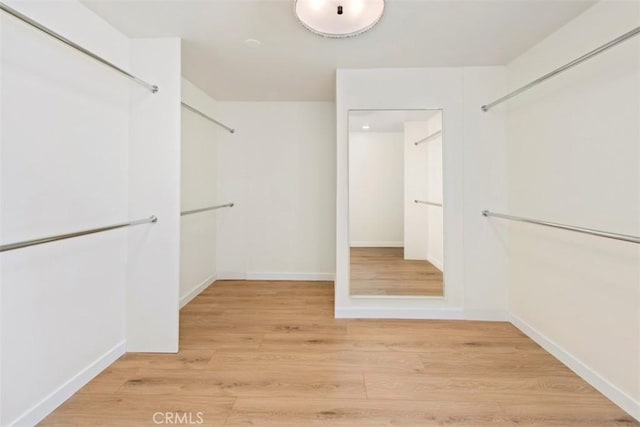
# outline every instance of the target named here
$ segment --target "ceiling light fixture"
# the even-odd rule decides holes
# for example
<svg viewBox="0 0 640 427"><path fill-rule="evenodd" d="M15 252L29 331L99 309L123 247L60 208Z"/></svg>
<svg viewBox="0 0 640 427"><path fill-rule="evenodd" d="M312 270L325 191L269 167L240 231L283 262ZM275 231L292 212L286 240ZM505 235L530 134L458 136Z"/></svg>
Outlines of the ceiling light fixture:
<svg viewBox="0 0 640 427"><path fill-rule="evenodd" d="M370 29L378 23L384 13L384 0L295 0L294 5L295 14L299 20L306 28L314 33L325 37L336 38L352 37L363 33Z"/></svg>
<svg viewBox="0 0 640 427"><path fill-rule="evenodd" d="M362 126L363 131L364 130L368 130L370 129L370 125L366 124Z"/></svg>

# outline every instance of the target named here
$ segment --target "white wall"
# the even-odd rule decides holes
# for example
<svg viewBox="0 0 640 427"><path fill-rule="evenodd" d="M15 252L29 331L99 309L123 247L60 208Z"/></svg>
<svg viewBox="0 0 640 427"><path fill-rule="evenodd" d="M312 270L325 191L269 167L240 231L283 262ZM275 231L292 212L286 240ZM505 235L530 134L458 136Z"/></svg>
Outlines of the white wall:
<svg viewBox="0 0 640 427"><path fill-rule="evenodd" d="M442 134L424 143L427 157L427 200L437 203L442 203L443 197L443 148L442 150L443 141ZM428 217L427 225L428 223L427 260L442 271L444 264L444 228L443 207L430 205L423 205L426 209ZM429 135L442 130L442 113L440 112L428 120Z"/></svg>
<svg viewBox="0 0 640 427"><path fill-rule="evenodd" d="M158 215L158 223L91 235L3 253L0 258L2 303L0 318L2 350L0 357L1 384L0 419L1 425L34 425L127 350L174 352L177 348L180 154L179 150L180 46L178 39L150 40L128 40L78 2L11 2L12 6L145 80L159 85L161 91L155 95L88 57L3 14L0 19L2 58L1 66L0 217L0 242L7 243L109 225Z"/></svg>
<svg viewBox="0 0 640 427"><path fill-rule="evenodd" d="M415 200L427 201L442 204L443 194L442 135L434 137L416 146L415 143L430 135L442 130L442 113L437 111L426 121L405 122L405 249L404 253L405 259L422 260L427 260L442 271L443 267L443 232L443 208L439 206L415 203Z"/></svg>
<svg viewBox="0 0 640 427"><path fill-rule="evenodd" d="M331 280L334 271L335 223L335 104L312 102L271 103L251 102L218 102L219 119L237 129L235 135L223 134L218 145L218 199L219 203L236 202L236 207L218 212L217 243L217 278L278 278Z"/></svg>
<svg viewBox="0 0 640 427"><path fill-rule="evenodd" d="M131 39L131 71L156 82L160 89L153 97L145 96L138 90L132 91L129 154L129 213L132 218L143 218L152 214L160 218L153 227L130 229L127 278L127 352L178 352L180 229L180 146L181 134L180 111L181 89L181 40L174 38L157 39Z"/></svg>
<svg viewBox="0 0 640 427"><path fill-rule="evenodd" d="M404 226L403 202L404 184L404 167L403 132L349 132L349 157L350 167L349 171L350 201L350 246L355 247L403 247Z"/></svg>
<svg viewBox="0 0 640 427"><path fill-rule="evenodd" d="M181 211L185 211L217 205L216 190L217 163L216 158L220 128L215 124L182 107ZM196 214L183 216L181 222L180 304L185 305L216 279L216 218L218 211L209 211ZM214 118L217 116L216 102L201 90L184 78L182 84L183 91L182 96L183 101Z"/></svg>
<svg viewBox="0 0 640 427"><path fill-rule="evenodd" d="M506 250L504 246L504 233L496 232L479 213L488 206L500 208L506 207L506 166L503 116L499 113L488 117L479 110L484 101L505 92L505 76L503 67L475 67L469 68L337 70L337 178L336 313L337 317L448 317L484 319L504 319L506 306ZM352 109L444 109L443 127L447 143L443 146L444 166L445 256L445 298L422 298L388 299L350 296L349 289L348 131L347 112Z"/></svg>
<svg viewBox="0 0 640 427"><path fill-rule="evenodd" d="M561 75L491 111L488 116L508 109L509 200L512 214L640 236L640 47L640 40L636 37ZM637 245L539 227L495 222L495 230L509 229L510 309L514 322L633 415L640 419L640 254ZM624 33L640 24L640 4L636 2L600 2L508 66L509 86L515 88Z"/></svg>
<svg viewBox="0 0 640 427"><path fill-rule="evenodd" d="M430 134L429 126L427 121L411 121L404 123L404 189L404 258L410 260L426 260L428 256L428 245L429 239L428 230L428 205L418 204L414 200L428 200L428 152L423 145L416 146L415 143Z"/></svg>
<svg viewBox="0 0 640 427"><path fill-rule="evenodd" d="M0 27L2 52L0 105L1 110L0 175L1 201L0 243L8 243L123 222L129 220L128 171L129 94L133 90L141 97L150 98L155 96L94 61L2 13ZM2 302L1 313L2 332L0 426L17 421L21 425L32 425L57 405L78 384L64 385L85 369L94 374L124 352L125 330L125 305L128 233L124 229L2 253L0 257ZM10 2L11 6L36 19L125 68L129 68L129 41L78 3Z"/></svg>

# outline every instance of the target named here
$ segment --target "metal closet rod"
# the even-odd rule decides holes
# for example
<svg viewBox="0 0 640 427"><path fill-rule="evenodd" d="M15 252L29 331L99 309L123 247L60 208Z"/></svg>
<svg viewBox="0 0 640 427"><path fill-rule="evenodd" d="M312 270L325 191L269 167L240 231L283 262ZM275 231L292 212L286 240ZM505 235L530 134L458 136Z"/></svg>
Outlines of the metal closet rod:
<svg viewBox="0 0 640 427"><path fill-rule="evenodd" d="M226 204L225 204L214 206L197 209L188 211L181 212L181 216L189 215L207 211L215 210L217 209L229 207L230 208L234 206L234 203L228 203Z"/></svg>
<svg viewBox="0 0 640 427"><path fill-rule="evenodd" d="M149 223L156 223L158 219L155 215L145 219L144 219L97 228L70 233L58 235L37 239L2 245L0 247L0 252L8 251L51 242L93 234L117 229Z"/></svg>
<svg viewBox="0 0 640 427"><path fill-rule="evenodd" d="M414 143L414 145L418 146L419 145L423 143L427 142L432 139L442 134L442 130L439 130L428 136Z"/></svg>
<svg viewBox="0 0 640 427"><path fill-rule="evenodd" d="M443 205L440 203L431 202L427 201L417 200L417 199L413 201L417 204L424 204L429 205L442 207Z"/></svg>
<svg viewBox="0 0 640 427"><path fill-rule="evenodd" d="M565 230L601 237L617 240L640 244L640 237L630 235L615 233L599 230L556 223L552 222L538 220L522 217L492 212L485 210L481 214L486 217L494 217L514 221L527 223Z"/></svg>
<svg viewBox="0 0 640 427"><path fill-rule="evenodd" d="M181 105L185 107L187 109L216 124L225 129L231 133L235 133L235 129L231 128L232 127L227 126L197 109L184 102L181 102Z"/></svg>
<svg viewBox="0 0 640 427"><path fill-rule="evenodd" d="M493 107L514 97L534 87L550 78L555 76L587 60L592 58L605 51L639 34L640 34L640 26L633 29L611 41L562 66L525 85L494 101L481 107L482 111L486 112Z"/></svg>
<svg viewBox="0 0 640 427"><path fill-rule="evenodd" d="M1 2L0 3L0 10L1 10L29 25L86 55L118 72L134 82L144 87L154 93L158 93L158 86L149 83L133 75L112 63L92 52L86 49L36 21L24 15L12 8Z"/></svg>

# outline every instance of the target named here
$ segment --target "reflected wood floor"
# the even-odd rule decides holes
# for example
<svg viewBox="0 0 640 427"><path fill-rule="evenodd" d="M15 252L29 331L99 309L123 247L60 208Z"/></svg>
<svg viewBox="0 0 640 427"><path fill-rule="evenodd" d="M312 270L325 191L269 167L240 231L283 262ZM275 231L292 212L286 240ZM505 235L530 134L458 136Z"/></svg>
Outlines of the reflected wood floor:
<svg viewBox="0 0 640 427"><path fill-rule="evenodd" d="M331 283L217 281L180 312L180 352L176 354L126 354L43 421L42 425L77 426L131 426L152 425L155 412L178 413L181 418L192 412L192 422L200 411L206 426L431 426L438 425L473 426L506 425L590 426L637 425L630 417L508 323L457 321L381 320L343 320L333 318L333 287Z"/></svg>
<svg viewBox="0 0 640 427"><path fill-rule="evenodd" d="M380 247L351 247L350 252L350 295L399 295L422 296L443 296L444 292L442 272L429 262L422 260L404 260L404 248Z"/></svg>

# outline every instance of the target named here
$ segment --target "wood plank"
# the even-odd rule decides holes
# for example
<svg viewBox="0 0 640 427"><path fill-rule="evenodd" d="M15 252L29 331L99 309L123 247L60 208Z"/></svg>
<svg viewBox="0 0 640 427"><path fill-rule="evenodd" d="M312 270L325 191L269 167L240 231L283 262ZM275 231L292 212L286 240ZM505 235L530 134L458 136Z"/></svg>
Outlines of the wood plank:
<svg viewBox="0 0 640 427"><path fill-rule="evenodd" d="M640 425L509 323L498 322L348 319L333 319L333 287L309 282L217 282L181 311L179 354L126 354L43 421L42 425L79 426L96 425L119 426L153 425L152 414L157 411L204 411L204 425L303 426L307 425L354 426L398 425L403 426L454 425L461 426L509 425L561 426Z"/></svg>
<svg viewBox="0 0 640 427"><path fill-rule="evenodd" d="M370 372L365 371L364 375L368 398L375 399L418 400L431 401L462 401L475 402L488 401L500 403L527 402L538 402L542 404L569 396L588 404L601 401L602 396L582 380L574 376L540 375L531 374L523 377L496 375L461 375L456 372L442 372L438 375L430 374L419 374L411 375L395 372L390 373Z"/></svg>
<svg viewBox="0 0 640 427"><path fill-rule="evenodd" d="M128 380L136 376L140 367L134 366L130 366L122 365L118 362L121 358L102 372L81 389L83 394L90 393L114 393Z"/></svg>
<svg viewBox="0 0 640 427"><path fill-rule="evenodd" d="M320 399L309 400L293 399L270 399L238 398L226 425L231 427L242 426L264 426L295 427L316 425L341 427L346 426L372 427L385 426L423 426L450 425L476 427L512 424L499 415L500 410L497 405L490 403L481 406L460 402L443 404L436 402L371 400L342 400Z"/></svg>
<svg viewBox="0 0 640 427"><path fill-rule="evenodd" d="M189 393L214 396L278 397L299 397L318 398L322 397L345 398L366 398L362 373L343 369L322 369L306 366L282 365L277 368L267 369L259 364L255 364L250 368L244 366L240 369L225 368L202 370L188 370L140 369L135 377L126 381L118 391L119 394L146 394L150 395L178 393Z"/></svg>
<svg viewBox="0 0 640 427"><path fill-rule="evenodd" d="M178 353L172 354L130 353L127 353L118 360L118 368L129 368L176 369L180 370L193 369L205 369L214 354L214 350L182 350Z"/></svg>
<svg viewBox="0 0 640 427"><path fill-rule="evenodd" d="M106 394L80 394L69 400L43 421L40 425L53 426L75 427L98 426L117 426L126 427L162 425L157 421L167 421L165 414L175 420L176 414L182 419L198 421L198 412L203 421L202 426L223 426L235 402L235 398L203 396L192 394L176 394L154 395L152 400L148 396L131 394ZM189 422L177 424L185 426Z"/></svg>
<svg viewBox="0 0 640 427"><path fill-rule="evenodd" d="M213 355L207 366L209 369L226 370L254 369L257 365L267 370L288 369L293 366L300 367L307 367L312 366L316 369L324 369L328 371L335 369L343 370L349 372L360 372L363 368L376 369L383 371L396 370L411 372L423 371L424 368L419 354L413 353L389 352L343 351L327 352L305 351L270 351L261 350L252 352L218 352Z"/></svg>
<svg viewBox="0 0 640 427"><path fill-rule="evenodd" d="M588 426L598 427L603 426L634 426L638 424L630 415L621 412L617 406L610 402L603 399L599 399L588 406L581 402L562 400L546 401L542 404L534 401L526 402L514 402L501 404L501 410L509 421L520 426L539 426L543 425L556 426L573 426L577 427Z"/></svg>
<svg viewBox="0 0 640 427"><path fill-rule="evenodd" d="M351 247L350 252L350 295L401 295L424 296L444 296L443 273L427 260L404 260L404 248L372 247Z"/></svg>
<svg viewBox="0 0 640 427"><path fill-rule="evenodd" d="M179 346L181 350L208 350L215 349L216 351L223 350L242 350L254 350L260 347L263 336L261 333L219 333L215 331L187 329L181 326L180 335Z"/></svg>

